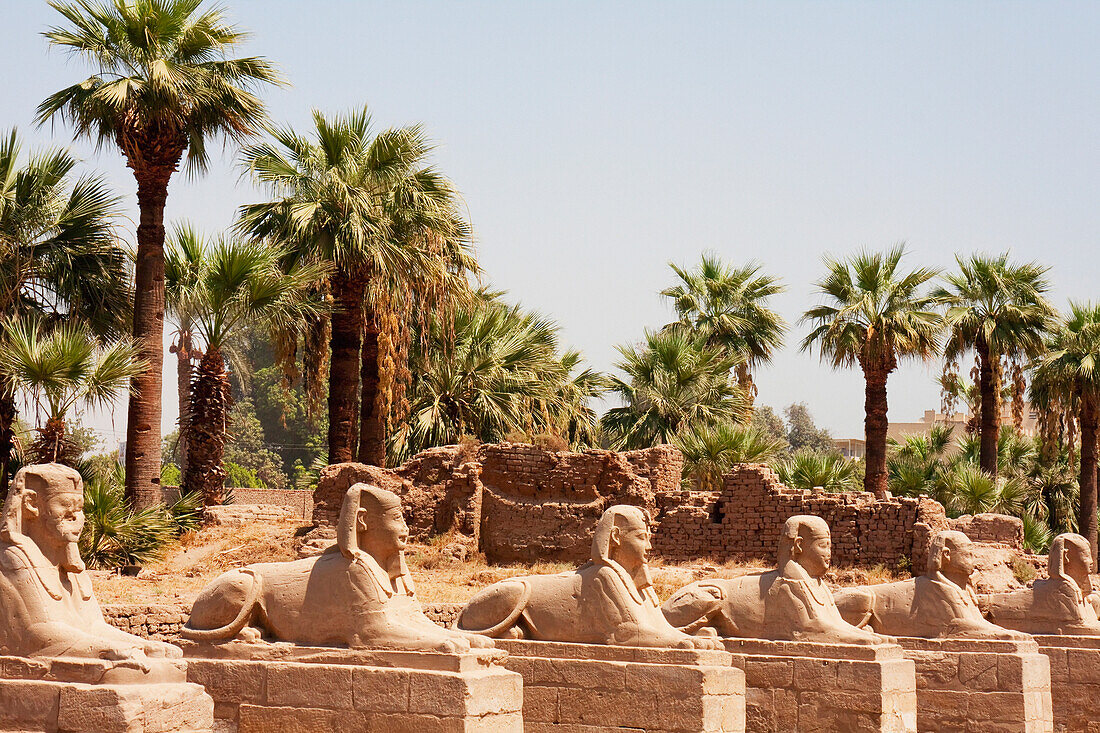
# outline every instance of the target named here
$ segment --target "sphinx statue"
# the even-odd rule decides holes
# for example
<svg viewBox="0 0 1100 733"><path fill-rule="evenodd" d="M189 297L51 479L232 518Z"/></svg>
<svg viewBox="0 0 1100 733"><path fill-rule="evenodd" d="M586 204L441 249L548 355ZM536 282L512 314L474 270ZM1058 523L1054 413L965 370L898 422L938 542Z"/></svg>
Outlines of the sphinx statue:
<svg viewBox="0 0 1100 733"><path fill-rule="evenodd" d="M257 641L264 638L301 644L465 653L472 648L491 648L494 642L486 637L440 627L423 615L403 553L408 534L399 497L391 492L359 482L346 491L339 514L337 543L319 556L288 562L260 563L227 572L211 582L196 598L189 620L180 634L188 640L213 642L234 639Z"/></svg>
<svg viewBox="0 0 1100 733"><path fill-rule="evenodd" d="M1096 609L1089 600L1092 589L1090 574L1092 569L1091 549L1087 539L1078 534L1066 533L1057 536L1052 543L1048 556L1048 578L1034 581L1031 587L1004 593L978 595L978 604L987 619L1001 626L1034 634L1066 634L1100 636L1100 623Z"/></svg>
<svg viewBox="0 0 1100 733"><path fill-rule="evenodd" d="M606 510L598 522L592 544L591 560L577 570L554 575L522 576L501 581L478 592L462 610L456 622L457 628L494 637L630 646L690 648L718 648L718 640L683 633L670 625L661 613L659 600L652 586L647 559L650 548L650 536L646 514L636 506L616 505Z"/></svg>
<svg viewBox="0 0 1100 733"><path fill-rule="evenodd" d="M0 655L35 657L75 657L134 663L147 671L149 658L177 658L183 655L178 647L128 634L107 624L94 595L91 580L79 553L78 543L84 524L83 484L79 472L57 463L26 466L17 472L4 506L0 543Z"/></svg>
<svg viewBox="0 0 1100 733"><path fill-rule="evenodd" d="M956 531L941 531L933 536L929 549L928 567L924 575L902 581L837 591L836 602L843 616L853 625L869 627L879 633L909 637L1021 640L1030 638L1025 634L998 626L983 618L971 578L975 569L971 541L964 533Z"/></svg>
<svg viewBox="0 0 1100 733"><path fill-rule="evenodd" d="M690 584L676 592L663 606L664 615L670 623L688 634L703 628L712 628L720 636L866 645L890 643L891 639L851 625L843 619L823 578L831 564L831 535L827 523L818 516L799 515L790 517L784 524L779 541L778 568L772 571L747 575L731 579L707 579Z"/></svg>

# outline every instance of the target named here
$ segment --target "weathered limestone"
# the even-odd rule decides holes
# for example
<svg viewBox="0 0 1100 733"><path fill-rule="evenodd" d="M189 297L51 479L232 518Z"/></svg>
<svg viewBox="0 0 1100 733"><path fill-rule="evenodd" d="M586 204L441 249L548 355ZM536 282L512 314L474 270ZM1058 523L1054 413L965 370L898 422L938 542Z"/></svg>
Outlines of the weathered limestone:
<svg viewBox="0 0 1100 733"><path fill-rule="evenodd" d="M521 676L501 666L506 654L498 650L476 649L458 653L312 647L283 643L233 641L225 644L183 643L188 660L188 680L203 685L214 699L217 720L236 726L238 733L271 733L275 731L307 731L311 733L343 733L347 731L384 731L388 733L474 733L523 733Z"/></svg>
<svg viewBox="0 0 1100 733"><path fill-rule="evenodd" d="M419 604L403 553L409 533L398 497L391 492L361 483L353 485L345 494L339 521L337 544L320 555L291 562L255 564L223 574L204 589L194 602L189 620L181 633L184 638L201 641L269 638L303 644L458 652L493 646L490 638L441 628L426 618Z"/></svg>
<svg viewBox="0 0 1100 733"><path fill-rule="evenodd" d="M647 557L651 544L646 514L635 506L617 505L606 510L600 519L592 543L591 561L575 571L556 575L524 576L501 581L477 593L464 607L456 623L457 628L501 638L520 638L588 644L715 649L719 647L712 635L706 638L692 636L672 627L663 615L650 578Z"/></svg>
<svg viewBox="0 0 1100 733"><path fill-rule="evenodd" d="M4 507L0 539L0 656L0 721L0 730L39 731L73 733L172 733L212 731L213 703L198 685L186 683L180 648L125 633L105 623L76 544L84 525L82 481L76 470L56 464L28 466L17 472Z"/></svg>
<svg viewBox="0 0 1100 733"><path fill-rule="evenodd" d="M745 730L745 673L731 665L731 654L713 650L664 649L501 639L497 645L509 652L504 666L523 675L523 714L526 733L595 733L609 731L619 733L646 731L650 733L723 733Z"/></svg>
<svg viewBox="0 0 1100 733"><path fill-rule="evenodd" d="M1049 659L1050 670L1054 732L1059 733L1100 733L1100 636L1036 635L1035 640L1039 646L1039 651Z"/></svg>
<svg viewBox="0 0 1100 733"><path fill-rule="evenodd" d="M914 665L897 645L848 645L749 639L724 639L726 649L734 655L733 665L746 673L746 730L752 733L785 733L789 731L909 733L917 729L917 707Z"/></svg>

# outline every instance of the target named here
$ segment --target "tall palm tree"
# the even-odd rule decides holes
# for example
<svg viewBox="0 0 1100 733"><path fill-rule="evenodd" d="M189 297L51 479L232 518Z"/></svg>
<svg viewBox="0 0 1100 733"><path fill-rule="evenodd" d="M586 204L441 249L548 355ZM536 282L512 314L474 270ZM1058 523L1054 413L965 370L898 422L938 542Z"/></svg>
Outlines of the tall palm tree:
<svg viewBox="0 0 1100 733"><path fill-rule="evenodd" d="M177 228L171 241L168 258L172 272L184 271L182 281L173 283L173 298L179 309L188 313L203 351L190 385L190 420L187 425L189 457L183 485L188 491L201 491L207 504L222 504L225 473L222 463L227 432L231 395L225 353L230 338L244 326L268 326L276 332L286 324L317 313L321 305L312 297L313 287L327 273L323 265L303 264L284 272L281 261L285 253L260 242L219 239L208 243L190 226ZM188 268L174 266L181 261L188 263Z"/></svg>
<svg viewBox="0 0 1100 733"><path fill-rule="evenodd" d="M767 305L769 299L785 290L776 277L760 273L761 265L753 261L738 268L724 262L716 255L704 252L698 265L690 270L669 263L681 282L660 292L671 299L679 317L678 325L688 328L705 339L709 344L722 346L743 357L736 367L739 388L744 391L750 407L755 397L752 369L770 360L775 351L782 347L786 326L781 316Z"/></svg>
<svg viewBox="0 0 1100 733"><path fill-rule="evenodd" d="M938 274L933 270L921 267L907 272L899 270L905 247L897 246L884 253L859 253L846 262L826 257L824 261L828 273L815 285L826 302L805 312L802 320L811 323L814 329L802 341L802 350L818 347L822 358L836 368L860 365L865 378L865 423L866 459L865 489L883 497L887 493L886 443L888 423L887 380L900 359L910 357L929 358L938 351L943 319L937 309L939 300L924 292L924 285Z"/></svg>
<svg viewBox="0 0 1100 733"><path fill-rule="evenodd" d="M129 258L114 236L114 224L119 214L118 201L99 176L75 176L76 161L67 151L51 149L32 152L25 160L20 156L21 145L15 129L0 139L0 311L15 322L36 317L49 323L58 323L66 316L80 320L101 337L123 333L130 303ZM16 413L14 385L0 375L0 498L6 493L14 436L13 429Z"/></svg>
<svg viewBox="0 0 1100 733"><path fill-rule="evenodd" d="M67 25L52 27L45 35L52 45L59 46L88 61L95 70L91 77L51 95L38 106L37 119L41 123L58 116L74 125L77 135L95 139L99 145L117 144L136 178L140 222L138 227L133 332L147 367L132 384L127 420L126 495L142 507L159 501L161 397L164 311L164 210L170 179L186 153L189 170L200 173L207 166L207 142L216 136L238 142L255 133L265 118L264 105L252 91L265 84L281 83L270 63L259 57L227 58L246 36L241 30L227 23L222 8L202 9L202 0L112 0L106 2L50 0L50 5L64 17Z"/></svg>
<svg viewBox="0 0 1100 733"><path fill-rule="evenodd" d="M477 269L469 251L470 231L459 211L457 193L449 181L425 163L431 147L421 127L414 125L373 133L367 108L328 118L316 109L313 114L314 129L308 137L286 128L272 129L273 141L250 146L244 151L244 162L257 181L270 189L275 200L243 206L238 230L258 238L269 238L295 248L295 257L332 264L334 269L326 284L332 299L328 403L330 464L354 460L383 465L385 458L385 415L381 409L382 376L379 366L387 355L382 348L395 342L397 334L383 330L383 314L428 313L454 289L465 289L465 275Z"/></svg>
<svg viewBox="0 0 1100 733"><path fill-rule="evenodd" d="M71 462L79 457L66 450L66 418L70 410L81 403L96 407L107 405L124 389L128 380L143 369L136 346L126 338L104 347L83 324L67 323L48 331L31 320L9 321L4 329L5 336L0 347L0 371L15 388L26 393L34 404L37 413L46 417L33 451L35 460L48 462L61 461Z"/></svg>
<svg viewBox="0 0 1100 733"><path fill-rule="evenodd" d="M1097 441L1100 428L1100 304L1070 302L1070 314L1053 330L1047 341L1047 351L1036 361L1032 385L1032 400L1045 410L1071 411L1079 423L1081 447L1080 454L1079 485L1080 493L1078 523L1080 533L1091 542L1094 564L1097 558Z"/></svg>
<svg viewBox="0 0 1100 733"><path fill-rule="evenodd" d="M646 333L644 346L618 346L623 359L617 365L629 379L611 378L611 391L619 395L625 405L608 410L600 421L608 439L616 449L630 449L646 447L661 443L671 443L697 426L716 426L723 423L740 424L747 422L751 414L744 393L732 382L730 374L741 358L720 347L709 346L704 340L676 330Z"/></svg>
<svg viewBox="0 0 1100 733"><path fill-rule="evenodd" d="M968 258L957 257L959 272L944 276L945 286L937 289L937 296L949 303L946 318L949 333L944 350L945 358L954 361L971 349L977 354L979 392L981 399L981 444L980 467L992 475L997 475L997 449L1001 415L1000 386L1003 380L1002 359L1035 358L1042 352L1044 334L1056 313L1046 296L1050 288L1047 276L1048 268L1034 263L1015 264L1009 261L1009 255L1005 253L995 256L973 255Z"/></svg>

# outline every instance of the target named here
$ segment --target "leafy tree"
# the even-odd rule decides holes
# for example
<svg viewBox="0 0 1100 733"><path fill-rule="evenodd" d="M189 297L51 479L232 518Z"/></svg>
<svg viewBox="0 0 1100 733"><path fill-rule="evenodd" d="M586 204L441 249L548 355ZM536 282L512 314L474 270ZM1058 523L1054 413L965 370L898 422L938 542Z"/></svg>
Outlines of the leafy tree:
<svg viewBox="0 0 1100 733"><path fill-rule="evenodd" d="M783 445L782 450L786 450L788 430L783 420L769 405L756 405L753 410L750 426L770 438L780 441Z"/></svg>
<svg viewBox="0 0 1100 733"><path fill-rule="evenodd" d="M997 449L1001 407L999 398L1004 377L1002 359L1036 358L1043 351L1043 337L1056 312L1046 297L1050 287L1047 277L1048 268L1032 263L1016 264L1009 261L1009 254L995 256L975 255L968 258L957 257L959 272L944 276L945 284L935 294L949 305L946 316L949 334L943 353L948 360L957 360L970 349L977 355L979 393L981 397L980 423L981 445L980 467L994 476L997 472Z"/></svg>
<svg viewBox="0 0 1100 733"><path fill-rule="evenodd" d="M67 151L52 149L34 151L24 160L21 156L21 144L14 129L0 140L0 312L14 322L36 318L46 324L58 323L66 316L81 321L99 336L117 335L124 330L125 315L129 312L129 261L126 253L115 241L113 227L119 213L117 198L112 195L101 176L74 176L76 161ZM16 415L15 386L0 374L0 498L4 497L12 469Z"/></svg>
<svg viewBox="0 0 1100 733"><path fill-rule="evenodd" d="M90 77L51 95L37 107L39 124L58 116L74 125L77 135L93 139L100 145L118 145L136 179L140 222L138 226L133 331L146 368L132 383L127 423L126 478L127 496L143 507L159 502L162 342L165 301L163 216L169 181L186 153L190 172L203 172L208 161L207 142L215 136L238 142L255 133L265 120L264 106L253 90L281 80L270 64L260 57L227 58L246 36L227 22L221 8L202 9L202 0L112 0L105 2L50 0L50 4L66 21L44 33L50 42L89 62L95 70Z"/></svg>
<svg viewBox="0 0 1100 733"><path fill-rule="evenodd" d="M357 460L384 465L389 400L400 354L398 348L415 313L433 313L457 294L468 292L466 276L478 269L469 249L470 227L460 214L458 195L449 181L426 163L431 146L418 124L374 133L366 107L347 114L328 117L314 110L314 129L308 137L289 129L273 129L273 140L246 148L243 161L258 182L271 190L274 200L241 207L240 230L260 239L270 237L294 250L294 256L335 266L327 284L334 306L330 318L328 420L329 463Z"/></svg>
<svg viewBox="0 0 1100 733"><path fill-rule="evenodd" d="M669 263L681 282L664 290L660 294L671 299L679 317L674 327L685 328L711 345L723 347L742 357L735 366L738 382L751 408L756 391L751 372L753 368L769 361L777 350L782 347L786 326L781 316L767 305L771 297L785 291L778 278L760 273L761 265L752 262L738 268L725 263L716 254L704 253L698 265L690 270Z"/></svg>
<svg viewBox="0 0 1100 733"><path fill-rule="evenodd" d="M609 409L600 421L610 444L617 449L633 449L671 442L695 428L747 422L751 414L743 393L732 380L730 375L739 358L726 350L707 345L704 340L673 329L647 334L643 346L622 346L618 349L623 358L617 365L627 375L627 380L612 378L611 391L621 398L623 406Z"/></svg>
<svg viewBox="0 0 1100 733"><path fill-rule="evenodd" d="M233 427L231 438L225 446L224 461L226 465L233 464L245 470L253 472L263 488L280 489L288 488L288 475L283 471L281 458L267 446L263 427L257 416L251 400L245 398L235 401L230 411L229 422ZM245 485L229 483L231 487Z"/></svg>
<svg viewBox="0 0 1100 733"><path fill-rule="evenodd" d="M823 358L835 368L860 365L865 379L866 490L884 497L887 491L886 442L888 424L887 381L900 359L910 357L929 358L938 351L943 319L937 311L940 300L923 292L925 284L937 275L934 270L920 268L907 272L898 270L905 251L901 245L883 253L860 253L845 262L825 257L827 275L815 284L826 302L804 313L803 320L814 326L802 343L803 351L817 346Z"/></svg>
<svg viewBox="0 0 1100 733"><path fill-rule="evenodd" d="M808 449L812 451L825 452L834 450L833 440L828 430L817 426L814 422L811 413L804 402L790 404L784 411L787 425L786 440L793 451Z"/></svg>

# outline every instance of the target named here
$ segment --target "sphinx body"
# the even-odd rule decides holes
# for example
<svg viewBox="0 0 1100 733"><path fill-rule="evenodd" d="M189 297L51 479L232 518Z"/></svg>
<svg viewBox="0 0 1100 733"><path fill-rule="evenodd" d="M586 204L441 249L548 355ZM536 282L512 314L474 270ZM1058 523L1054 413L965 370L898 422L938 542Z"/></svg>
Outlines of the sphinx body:
<svg viewBox="0 0 1100 733"><path fill-rule="evenodd" d="M0 535L0 655L55 657L86 657L113 660L142 660L148 657L181 657L179 648L128 634L107 624L93 592L90 577L79 555L77 543L84 524L82 479L75 470L57 463L28 466L18 471L3 510L3 524Z"/></svg>
<svg viewBox="0 0 1100 733"><path fill-rule="evenodd" d="M663 606L663 613L671 624L690 634L701 628L712 628L720 636L870 645L889 643L891 639L851 625L843 619L835 603L831 591L821 579L829 567L831 543L828 525L819 516L800 515L788 519L781 533L778 569L769 572L753 574L731 579L709 579L695 582L676 592Z"/></svg>
<svg viewBox="0 0 1100 733"><path fill-rule="evenodd" d="M518 577L499 582L477 593L463 609L456 623L457 628L497 637L632 646L694 648L718 648L714 638L695 637L673 628L664 617L650 579L645 555L649 548L649 534L645 514L638 507L619 505L607 509L599 520L593 541L592 560L574 572Z"/></svg>
<svg viewBox="0 0 1100 733"><path fill-rule="evenodd" d="M943 531L933 537L929 552L929 565L925 574L915 578L896 582L837 591L836 602L844 618L854 625L868 627L879 633L900 636L931 638L954 638L1019 640L1028 638L1025 634L1007 629L990 622L981 613L971 579L974 568L970 540L960 531Z"/></svg>
<svg viewBox="0 0 1100 733"><path fill-rule="evenodd" d="M978 603L985 617L1000 626L1034 634L1067 634L1100 636L1100 620L1097 615L1097 610L1089 598L1092 591L1090 575L1092 569L1091 550L1087 539L1080 535L1067 533L1056 536L1048 555L1048 578L1034 581L1031 587L1011 592L978 596Z"/></svg>
<svg viewBox="0 0 1100 733"><path fill-rule="evenodd" d="M223 574L210 583L198 596L182 635L195 641L256 640L263 637L306 645L324 645L454 652L493 646L490 638L441 628L425 616L416 597L414 586L402 553L408 533L397 495L365 484L356 484L346 492L339 517L338 544L317 557L288 562L255 564Z"/></svg>

